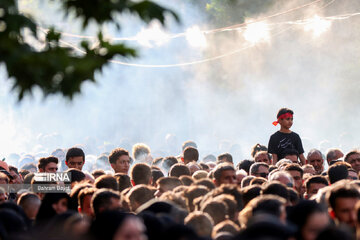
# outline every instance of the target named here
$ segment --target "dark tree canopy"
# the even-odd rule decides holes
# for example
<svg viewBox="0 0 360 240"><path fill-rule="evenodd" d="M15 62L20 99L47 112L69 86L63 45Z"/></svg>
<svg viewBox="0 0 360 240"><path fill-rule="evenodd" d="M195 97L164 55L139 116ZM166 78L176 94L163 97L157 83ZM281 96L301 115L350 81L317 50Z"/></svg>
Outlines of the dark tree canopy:
<svg viewBox="0 0 360 240"><path fill-rule="evenodd" d="M130 57L137 57L136 51L122 43L118 44L112 44L104 40L100 29L97 38L99 44L95 47L90 47L90 42L82 41L80 47L84 54L75 54L72 49L61 45L61 34L57 33L56 29L52 28L46 34L46 39L43 48L37 49L26 41L25 30L29 30L33 38L40 43L39 31L36 21L29 16L19 13L16 0L0 0L0 63L4 63L9 78L14 80L13 88L18 94L19 101L27 94L31 94L34 87L40 88L45 96L59 93L70 99L77 93L81 92L81 85L87 81L95 82L95 72L101 72L104 66L115 56ZM108 0L61 0L62 9L67 14L74 13L82 22L83 30L87 27L90 22L96 22L101 30L101 25L108 23L114 23L119 29L120 25L116 20L116 15L128 12L137 15L146 22L156 19L164 24L166 14L170 14L179 22L179 18L176 13L150 1Z"/></svg>

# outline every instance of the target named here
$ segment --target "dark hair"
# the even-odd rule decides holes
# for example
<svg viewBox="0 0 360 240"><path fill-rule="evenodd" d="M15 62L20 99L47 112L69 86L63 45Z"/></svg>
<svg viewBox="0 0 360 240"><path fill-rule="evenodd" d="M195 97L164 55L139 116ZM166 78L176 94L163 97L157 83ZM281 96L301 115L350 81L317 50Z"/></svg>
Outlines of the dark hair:
<svg viewBox="0 0 360 240"><path fill-rule="evenodd" d="M261 162L254 162L256 163L252 164L249 170L250 175L252 175L258 173L258 171L261 165L262 166L268 168L269 168L269 165L265 163Z"/></svg>
<svg viewBox="0 0 360 240"><path fill-rule="evenodd" d="M84 180L85 180L86 177L84 173L80 170L73 168L71 168L65 171L71 174L71 183L76 182L80 182Z"/></svg>
<svg viewBox="0 0 360 240"><path fill-rule="evenodd" d="M293 115L294 113L291 109L287 108L282 108L278 111L277 115L277 119L282 115L288 113L289 113Z"/></svg>
<svg viewBox="0 0 360 240"><path fill-rule="evenodd" d="M248 174L249 172L249 170L251 166L254 162L255 161L251 160L245 159L246 160L242 160L237 166L237 170L241 170L242 169L246 171Z"/></svg>
<svg viewBox="0 0 360 240"><path fill-rule="evenodd" d="M225 171L230 170L235 171L234 167L231 164L227 163L222 163L220 164L215 168L214 175L215 180L219 181L223 171Z"/></svg>
<svg viewBox="0 0 360 240"><path fill-rule="evenodd" d="M260 196L262 188L261 186L257 185L252 185L245 187L241 190L242 194L242 197L243 201L245 207L249 201L250 203L250 201L258 196Z"/></svg>
<svg viewBox="0 0 360 240"><path fill-rule="evenodd" d="M73 147L69 149L68 150L66 154L66 163L68 162L69 158L74 157L83 157L84 162L85 160L85 155L82 149L75 147Z"/></svg>
<svg viewBox="0 0 360 240"><path fill-rule="evenodd" d="M58 158L54 156L50 156L48 157L44 157L39 159L38 164L38 169L42 169L44 170L47 165L48 164L52 162L53 163L58 164Z"/></svg>
<svg viewBox="0 0 360 240"><path fill-rule="evenodd" d="M282 197L287 200L289 198L289 194L286 186L281 183L277 181L274 181L270 182L264 186L261 192L264 195L269 194L276 195Z"/></svg>
<svg viewBox="0 0 360 240"><path fill-rule="evenodd" d="M153 186L159 178L164 177L164 175L161 170L153 169L151 171L152 176L152 180Z"/></svg>
<svg viewBox="0 0 360 240"><path fill-rule="evenodd" d="M328 175L330 183L332 184L338 181L343 179L347 179L348 175L348 170L346 166L341 164L335 164L331 166L330 167L328 170Z"/></svg>
<svg viewBox="0 0 360 240"><path fill-rule="evenodd" d="M256 198L254 205L252 209L252 214L254 215L260 213L264 213L273 215L277 217L281 217L281 206L285 205L286 201L287 200L280 197L277 196L279 195L263 195L265 196L260 196Z"/></svg>
<svg viewBox="0 0 360 240"><path fill-rule="evenodd" d="M121 192L125 189L131 187L131 183L130 178L127 174L123 173L117 173L115 174L115 178L116 178L118 182L119 192Z"/></svg>
<svg viewBox="0 0 360 240"><path fill-rule="evenodd" d="M177 163L178 163L178 160L173 156L167 156L169 157L165 157L164 160L163 158L161 164L162 168L163 168L168 171L171 167L172 166Z"/></svg>
<svg viewBox="0 0 360 240"><path fill-rule="evenodd" d="M98 178L99 177L106 174L104 170L100 169L98 169L94 170L91 174L92 174L94 178Z"/></svg>
<svg viewBox="0 0 360 240"><path fill-rule="evenodd" d="M309 178L308 178L305 183L306 187L306 189L309 189L311 184L317 183L319 184L323 184L327 186L329 185L329 184L326 178L322 176L313 176Z"/></svg>
<svg viewBox="0 0 360 240"><path fill-rule="evenodd" d="M199 153L197 149L193 147L189 146L188 147L187 146L183 152L184 163L186 164L187 162L194 161L198 161L199 155Z"/></svg>
<svg viewBox="0 0 360 240"><path fill-rule="evenodd" d="M169 176L179 177L184 175L191 176L191 173L189 168L185 165L181 163L176 163L178 164L175 164L171 167L169 172Z"/></svg>
<svg viewBox="0 0 360 240"><path fill-rule="evenodd" d="M327 195L328 204L330 205L332 209L335 209L336 199L339 198L355 198L360 199L360 194L357 188L349 184L345 183L346 184L340 184L331 188Z"/></svg>
<svg viewBox="0 0 360 240"><path fill-rule="evenodd" d="M224 154L220 154L217 158L217 162L219 163L223 161L224 159L226 163L227 162L233 163L233 158L231 154L229 153L222 153Z"/></svg>
<svg viewBox="0 0 360 240"><path fill-rule="evenodd" d="M116 178L110 175L102 175L96 179L94 184L96 188L100 189L102 188L106 188L111 189L117 191L118 191L118 183Z"/></svg>
<svg viewBox="0 0 360 240"><path fill-rule="evenodd" d="M116 164L116 162L120 156L121 157L123 155L129 156L129 152L126 150L122 148L117 148L113 150L112 151L109 156L109 160L110 164Z"/></svg>
<svg viewBox="0 0 360 240"><path fill-rule="evenodd" d="M207 187L210 191L216 188L216 187L213 181L212 181L208 178L201 178L203 179L199 179L194 182L193 185L202 186L203 186Z"/></svg>
<svg viewBox="0 0 360 240"><path fill-rule="evenodd" d="M286 159L286 156L291 155L297 155L295 156L299 157L299 153L296 149L290 148L286 148L288 149L285 149L283 153Z"/></svg>
<svg viewBox="0 0 360 240"><path fill-rule="evenodd" d="M145 163L137 163L132 167L131 172L131 179L134 181L135 185L140 184L149 184L152 176L151 173L151 169L149 165Z"/></svg>
<svg viewBox="0 0 360 240"><path fill-rule="evenodd" d="M108 189L101 189L97 191L96 191L92 197L91 204L91 206L93 210L95 215L98 215L99 213L100 208L105 207L111 204L111 199L114 198L121 200L120 199L120 195L116 192L112 190Z"/></svg>
<svg viewBox="0 0 360 240"><path fill-rule="evenodd" d="M353 155L356 154L360 154L360 151L358 150L353 150L349 152L345 155L344 160L346 162L348 162L348 158Z"/></svg>
<svg viewBox="0 0 360 240"><path fill-rule="evenodd" d="M302 178L303 174L303 169L298 165L300 164L293 163L288 165L283 169L286 171L296 171L300 172Z"/></svg>
<svg viewBox="0 0 360 240"><path fill-rule="evenodd" d="M251 150L251 156L254 158L257 152L262 151L268 151L267 147L258 143L254 145Z"/></svg>

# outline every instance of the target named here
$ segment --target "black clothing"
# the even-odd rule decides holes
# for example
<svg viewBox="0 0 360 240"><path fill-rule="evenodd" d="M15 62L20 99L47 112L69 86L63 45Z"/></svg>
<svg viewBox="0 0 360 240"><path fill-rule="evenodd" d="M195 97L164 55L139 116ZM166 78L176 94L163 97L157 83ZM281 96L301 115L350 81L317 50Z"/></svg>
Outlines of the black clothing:
<svg viewBox="0 0 360 240"><path fill-rule="evenodd" d="M273 154L277 154L278 158L278 160L280 160L285 157L285 154L290 150L296 150L299 155L303 153L304 153L304 151L300 137L297 133L293 132L289 133L283 133L279 131L270 136L268 147L268 152Z"/></svg>

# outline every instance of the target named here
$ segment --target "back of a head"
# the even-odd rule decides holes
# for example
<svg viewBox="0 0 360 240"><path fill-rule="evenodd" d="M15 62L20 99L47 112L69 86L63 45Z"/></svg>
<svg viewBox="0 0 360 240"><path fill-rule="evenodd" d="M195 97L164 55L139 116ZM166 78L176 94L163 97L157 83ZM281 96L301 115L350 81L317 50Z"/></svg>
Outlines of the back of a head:
<svg viewBox="0 0 360 240"><path fill-rule="evenodd" d="M149 184L151 180L152 175L151 174L151 169L149 165L145 163L137 163L132 167L130 176L135 185L140 184Z"/></svg>
<svg viewBox="0 0 360 240"><path fill-rule="evenodd" d="M175 164L171 167L169 172L169 176L178 177L185 175L190 176L191 176L190 169L185 165L181 163L176 163L178 164Z"/></svg>
<svg viewBox="0 0 360 240"><path fill-rule="evenodd" d="M281 197L285 199L288 199L289 195L288 191L286 187L286 186L281 183L277 181L273 181L273 182L268 183L263 186L262 192L261 190L262 195L268 195L266 194L276 195Z"/></svg>
<svg viewBox="0 0 360 240"><path fill-rule="evenodd" d="M161 177L161 178L157 180L157 185L163 186L167 189L165 190L171 190L177 187L183 185L181 181L176 177Z"/></svg>
<svg viewBox="0 0 360 240"><path fill-rule="evenodd" d="M211 235L213 227L213 221L209 214L199 211L195 211L191 213L185 218L184 224L193 228L200 237L207 237L207 238L211 237Z"/></svg>
<svg viewBox="0 0 360 240"><path fill-rule="evenodd" d="M190 140L185 141L182 145L182 153L186 148L187 147L192 147L197 149L197 145L194 141Z"/></svg>
<svg viewBox="0 0 360 240"><path fill-rule="evenodd" d="M201 207L201 211L208 213L212 218L214 222L214 226L215 225L225 220L226 218L227 210L228 212L226 204L220 201L216 200L211 200L207 202Z"/></svg>
<svg viewBox="0 0 360 240"><path fill-rule="evenodd" d="M261 193L262 187L258 185L253 185L242 188L242 197L244 205L245 206L253 199L260 195Z"/></svg>
<svg viewBox="0 0 360 240"><path fill-rule="evenodd" d="M103 175L99 177L95 180L95 187L99 189L104 188L113 189L111 190L118 191L118 183L115 177L114 177L110 175Z"/></svg>
<svg viewBox="0 0 360 240"><path fill-rule="evenodd" d="M118 182L119 192L121 192L125 189L129 187L131 187L131 183L130 178L127 174L123 173L116 173L115 175L115 179L116 178Z"/></svg>
<svg viewBox="0 0 360 240"><path fill-rule="evenodd" d="M255 162L252 160L244 159L246 160L242 160L237 166L238 171L239 170L243 169L244 170L249 174L249 172L251 165Z"/></svg>
<svg viewBox="0 0 360 240"><path fill-rule="evenodd" d="M251 150L251 156L254 158L257 152L262 151L266 151L268 150L267 147L258 143L254 145Z"/></svg>
<svg viewBox="0 0 360 240"><path fill-rule="evenodd" d="M193 161L197 162L199 157L199 153L197 149L193 147L189 146L188 147L187 146L183 152L184 163L186 164Z"/></svg>
<svg viewBox="0 0 360 240"><path fill-rule="evenodd" d="M161 164L162 168L166 170L166 171L170 171L169 170L174 164L178 163L177 159L173 156L169 156L167 157L166 157L163 159Z"/></svg>
<svg viewBox="0 0 360 240"><path fill-rule="evenodd" d="M224 154L220 154L217 158L217 163L227 162L229 163L233 163L233 158L231 154L229 153L222 153Z"/></svg>
<svg viewBox="0 0 360 240"><path fill-rule="evenodd" d="M338 181L343 179L347 179L348 175L348 170L346 166L342 164L335 164L331 166L330 167L328 170L328 175L330 183L332 184Z"/></svg>
<svg viewBox="0 0 360 240"><path fill-rule="evenodd" d="M276 195L262 195L258 197L257 197L250 202L252 206L252 214L253 216L257 214L270 214L279 218L281 217L282 213L282 206L284 206L285 208L286 203L286 199L283 198Z"/></svg>
<svg viewBox="0 0 360 240"><path fill-rule="evenodd" d="M135 212L137 209L139 207L150 200L154 198L154 189L150 188L148 185L140 184L141 185L137 185L131 189L127 195L128 197L131 211Z"/></svg>
<svg viewBox="0 0 360 240"><path fill-rule="evenodd" d="M120 196L119 193L109 189L100 189L94 193L91 200L91 208L92 208L95 215L97 215L103 210L110 206L113 198L120 200Z"/></svg>
<svg viewBox="0 0 360 240"><path fill-rule="evenodd" d="M150 153L150 148L146 144L140 143L138 143L134 145L132 149L132 153L135 160L136 161L141 162L145 162L147 157Z"/></svg>
<svg viewBox="0 0 360 240"><path fill-rule="evenodd" d="M71 179L71 183L76 182L80 182L84 180L85 180L86 177L84 173L80 170L73 168L69 168L71 169L66 170L66 172L70 173Z"/></svg>

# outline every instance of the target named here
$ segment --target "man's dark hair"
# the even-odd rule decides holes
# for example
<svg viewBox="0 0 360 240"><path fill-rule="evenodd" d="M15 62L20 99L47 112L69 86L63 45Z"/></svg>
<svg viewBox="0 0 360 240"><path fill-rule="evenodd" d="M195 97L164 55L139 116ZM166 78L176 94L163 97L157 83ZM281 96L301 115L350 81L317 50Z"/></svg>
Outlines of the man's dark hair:
<svg viewBox="0 0 360 240"><path fill-rule="evenodd" d="M261 190L262 195L270 194L279 196L285 198L283 199L287 199L289 198L289 194L286 186L283 184L277 181L273 181L266 184L263 187L262 192Z"/></svg>
<svg viewBox="0 0 360 240"><path fill-rule="evenodd" d="M201 178L203 179L199 179L195 181L192 185L204 186L208 188L210 191L216 188L216 187L213 181L212 181L208 178Z"/></svg>
<svg viewBox="0 0 360 240"><path fill-rule="evenodd" d="M282 198L277 195L265 195L257 197L254 201L254 205L252 209L252 214L254 215L260 213L264 213L273 215L277 217L281 217L281 206L285 206L287 199Z"/></svg>
<svg viewBox="0 0 360 240"><path fill-rule="evenodd" d="M347 179L348 175L348 170L346 166L342 164L335 164L331 166L330 167L328 170L328 175L330 183L332 184L338 181L343 179Z"/></svg>
<svg viewBox="0 0 360 240"><path fill-rule="evenodd" d="M184 162L185 164L192 161L198 161L199 155L199 153L197 149L193 147L189 146L188 148L187 146L183 152L183 154Z"/></svg>
<svg viewBox="0 0 360 240"><path fill-rule="evenodd" d="M244 202L244 206L246 206L248 202L249 202L253 199L260 195L262 188L261 186L257 185L252 185L245 187L241 189L243 204Z"/></svg>
<svg viewBox="0 0 360 240"><path fill-rule="evenodd" d="M328 162L333 161L331 160L336 160L337 158L336 159L337 155L337 152L341 152L341 150L336 148L331 148L333 149L328 149L328 151L326 155L326 158Z"/></svg>
<svg viewBox="0 0 360 240"><path fill-rule="evenodd" d="M191 176L191 173L189 168L185 165L181 163L176 163L178 164L175 164L171 167L169 172L169 176L179 177L184 175Z"/></svg>
<svg viewBox="0 0 360 240"><path fill-rule="evenodd" d="M231 154L229 153L222 153L224 154L220 154L217 158L217 161L218 163L225 162L233 163L233 158Z"/></svg>
<svg viewBox="0 0 360 240"><path fill-rule="evenodd" d="M214 179L218 181L219 181L223 171L225 171L230 170L235 171L234 167L231 164L227 163L222 163L216 166L218 167L215 168L214 175Z"/></svg>
<svg viewBox="0 0 360 240"><path fill-rule="evenodd" d="M252 164L254 164L254 161L252 160L244 159L246 160L242 160L237 166L237 170L241 170L241 169L245 170L249 175L249 170Z"/></svg>
<svg viewBox="0 0 360 240"><path fill-rule="evenodd" d="M161 170L153 169L151 171L152 176L152 180L153 186L159 178L164 177L164 175Z"/></svg>
<svg viewBox="0 0 360 240"><path fill-rule="evenodd" d="M106 207L111 204L111 199L114 198L121 200L120 199L120 195L116 192L112 190L108 189L101 189L97 191L96 191L92 197L91 204L91 206L93 210L95 215L99 214L99 209L103 207L107 208Z"/></svg>
<svg viewBox="0 0 360 240"><path fill-rule="evenodd" d="M258 143L254 145L251 150L251 156L254 158L257 152L262 151L268 151L267 147Z"/></svg>
<svg viewBox="0 0 360 240"><path fill-rule="evenodd" d="M339 198L355 198L360 199L360 194L357 188L347 183L343 184L340 184L331 188L329 192L327 193L327 197L328 203L332 209L335 209L336 205L335 207L336 199Z"/></svg>
<svg viewBox="0 0 360 240"><path fill-rule="evenodd" d="M348 158L353 155L356 154L360 154L360 151L358 150L353 150L349 152L345 155L344 160L346 162L348 162Z"/></svg>
<svg viewBox="0 0 360 240"><path fill-rule="evenodd" d="M18 168L14 167L16 166L9 165L9 171L13 171L18 175L19 175Z"/></svg>
<svg viewBox="0 0 360 240"><path fill-rule="evenodd" d="M249 174L252 175L258 173L260 166L262 166L268 168L269 168L269 165L265 163L261 162L254 162L256 163L252 164L249 170Z"/></svg>
<svg viewBox="0 0 360 240"><path fill-rule="evenodd" d="M100 189L105 188L111 189L115 191L118 191L118 182L115 177L114 177L110 175L102 175L96 179L94 184L96 188Z"/></svg>
<svg viewBox="0 0 360 240"><path fill-rule="evenodd" d="M189 141L185 141L182 145L182 150L183 152L186 148L187 147L191 146L192 147L197 148L197 144L193 141L191 140L187 140Z"/></svg>
<svg viewBox="0 0 360 240"><path fill-rule="evenodd" d="M83 150L79 148L75 147L73 147L69 149L68 150L66 154L66 162L68 162L69 158L74 157L83 157L84 162L85 160L85 155Z"/></svg>
<svg viewBox="0 0 360 240"><path fill-rule="evenodd" d="M44 170L47 165L48 164L52 162L53 163L58 164L58 158L54 156L50 156L48 157L44 157L39 159L38 164L38 169L42 169Z"/></svg>
<svg viewBox="0 0 360 240"><path fill-rule="evenodd" d="M132 167L130 175L135 185L142 184L149 184L152 176L151 171L151 169L149 165L145 163L137 163Z"/></svg>
<svg viewBox="0 0 360 240"><path fill-rule="evenodd" d="M119 192L121 192L125 189L131 187L131 182L130 178L127 174L123 173L117 173L115 174L115 178L116 178L118 182Z"/></svg>
<svg viewBox="0 0 360 240"><path fill-rule="evenodd" d="M170 171L169 170L171 167L172 166L177 163L178 163L178 160L173 156L169 156L167 157L166 157L163 159L161 164L162 168L166 170L166 171Z"/></svg>
<svg viewBox="0 0 360 240"><path fill-rule="evenodd" d="M189 186L193 184L194 183L194 179L190 176L186 175L183 175L179 177L180 181L182 182L184 186Z"/></svg>
<svg viewBox="0 0 360 240"><path fill-rule="evenodd" d="M311 184L323 184L327 186L329 185L329 184L326 178L322 176L313 176L309 178L308 178L305 183L306 189L309 189Z"/></svg>
<svg viewBox="0 0 360 240"><path fill-rule="evenodd" d="M278 111L277 115L277 119L282 115L288 113L289 113L293 115L294 113L291 109L287 108L282 108Z"/></svg>
<svg viewBox="0 0 360 240"><path fill-rule="evenodd" d="M117 148L113 150L112 151L109 156L109 160L110 164L116 164L117 159L123 155L129 156L129 152L126 150L122 148Z"/></svg>
<svg viewBox="0 0 360 240"><path fill-rule="evenodd" d="M303 170L300 166L299 164L293 163L292 164L288 164L284 169L286 171L296 171L300 172L302 178L303 174Z"/></svg>
<svg viewBox="0 0 360 240"><path fill-rule="evenodd" d="M69 168L71 169L66 170L66 172L70 173L71 179L71 183L76 182L80 182L84 180L85 180L86 176L82 171L74 168Z"/></svg>
<svg viewBox="0 0 360 240"><path fill-rule="evenodd" d="M97 169L95 170L91 173L95 179L101 176L106 174L104 170L100 169Z"/></svg>

